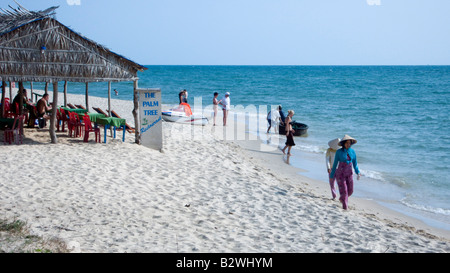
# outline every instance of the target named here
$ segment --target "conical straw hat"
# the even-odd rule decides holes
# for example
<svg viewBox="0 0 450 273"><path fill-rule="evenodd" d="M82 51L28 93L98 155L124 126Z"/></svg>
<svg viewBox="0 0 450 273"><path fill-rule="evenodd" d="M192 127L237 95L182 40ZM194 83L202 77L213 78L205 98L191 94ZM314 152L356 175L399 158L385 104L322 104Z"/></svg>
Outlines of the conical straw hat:
<svg viewBox="0 0 450 273"><path fill-rule="evenodd" d="M340 138L337 138L328 142L329 147L334 150L338 150L339 149L339 145L338 145L340 141Z"/></svg>
<svg viewBox="0 0 450 273"><path fill-rule="evenodd" d="M348 135L345 135L339 143L339 146L343 146L343 142L344 144L347 140L351 140L352 144L353 145L357 143L357 140L353 138Z"/></svg>

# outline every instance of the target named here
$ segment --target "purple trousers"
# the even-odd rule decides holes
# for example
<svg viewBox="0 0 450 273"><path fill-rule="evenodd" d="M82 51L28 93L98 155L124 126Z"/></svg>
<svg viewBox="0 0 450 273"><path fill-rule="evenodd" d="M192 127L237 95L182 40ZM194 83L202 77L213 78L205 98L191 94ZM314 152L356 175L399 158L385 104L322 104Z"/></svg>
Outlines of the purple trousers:
<svg viewBox="0 0 450 273"><path fill-rule="evenodd" d="M337 195L336 194L335 185L336 177L334 178L329 178L329 182L331 190L333 200L334 199L335 199Z"/></svg>
<svg viewBox="0 0 450 273"><path fill-rule="evenodd" d="M338 168L335 175L337 182L339 190L340 196L339 200L340 200L343 206L343 210L348 208L348 197L352 196L353 190L353 180L352 163L348 164L344 162L339 162Z"/></svg>

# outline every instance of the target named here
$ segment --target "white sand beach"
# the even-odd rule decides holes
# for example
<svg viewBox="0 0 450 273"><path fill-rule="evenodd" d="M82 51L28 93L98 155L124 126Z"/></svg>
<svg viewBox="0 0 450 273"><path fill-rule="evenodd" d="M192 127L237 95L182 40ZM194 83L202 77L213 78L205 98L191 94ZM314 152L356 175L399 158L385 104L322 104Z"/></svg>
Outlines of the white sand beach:
<svg viewBox="0 0 450 273"><path fill-rule="evenodd" d="M369 202L351 197L349 211L342 210L339 201L331 201L326 183L298 175L299 170L285 163L281 151L261 152L258 141L227 141L216 137L222 128L209 126L194 128L202 131L202 138L196 139L186 135L192 133L190 126L164 122L164 147L162 152L149 149L134 143L134 134L127 133L125 143L121 141L121 132L115 141L108 136L108 143L94 143L91 136L89 144L80 139L68 138L67 133L58 133L58 144L50 144L48 129L26 129L26 138L23 145L3 145L3 135L0 151L0 164L2 172L0 183L0 212L3 217L20 219L27 222L34 234L48 238L56 237L65 241L73 252L101 253L143 252L200 253L211 252L263 253L308 252L450 252L450 237L448 233L428 227L418 221L396 214ZM131 101L112 100L112 108L130 123L134 124ZM107 110L107 99L90 97L90 105ZM84 104L84 96L69 95L68 101L74 104Z"/></svg>

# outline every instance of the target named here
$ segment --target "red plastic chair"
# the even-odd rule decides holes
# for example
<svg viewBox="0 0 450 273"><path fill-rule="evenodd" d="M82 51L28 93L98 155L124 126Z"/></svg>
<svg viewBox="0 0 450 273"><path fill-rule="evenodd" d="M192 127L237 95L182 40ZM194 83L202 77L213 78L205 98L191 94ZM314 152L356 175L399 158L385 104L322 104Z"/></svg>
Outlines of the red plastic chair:
<svg viewBox="0 0 450 273"><path fill-rule="evenodd" d="M6 111L5 110L6 114L6 118L13 118L17 116L18 114L19 116L19 106L16 102L15 104L16 112L12 112L11 105L8 100L8 102L5 102L5 109L9 109Z"/></svg>
<svg viewBox="0 0 450 273"><path fill-rule="evenodd" d="M16 115L14 119L14 122L12 128L7 128L4 133L4 141L5 145L7 143L12 144L13 141L17 144L22 144L23 142L23 133L22 135L23 129L23 123L25 119L25 115Z"/></svg>
<svg viewBox="0 0 450 273"><path fill-rule="evenodd" d="M71 137L81 137L82 131L82 124L77 113L71 112L69 112L69 119L68 123L69 135Z"/></svg>
<svg viewBox="0 0 450 273"><path fill-rule="evenodd" d="M69 120L65 111L64 110L59 108L58 110L57 108L57 130L59 133L60 129L60 124L61 122L62 130L60 131L65 132L65 125L66 123L68 128L69 127L69 123L68 125Z"/></svg>
<svg viewBox="0 0 450 273"><path fill-rule="evenodd" d="M95 142L101 143L101 139L100 128L93 128L91 121L88 115L86 113L83 118L83 119L85 126L84 142L88 142L89 140L89 134L92 132L96 133L95 134Z"/></svg>
<svg viewBox="0 0 450 273"><path fill-rule="evenodd" d="M10 103L9 98L5 98L4 102L5 106L4 108L4 112L2 113L5 118L7 117L7 116L10 111Z"/></svg>
<svg viewBox="0 0 450 273"><path fill-rule="evenodd" d="M27 123L29 127L34 127L37 116L37 108L36 106L32 106L32 108L29 114L30 115L26 115L25 122L26 125Z"/></svg>
<svg viewBox="0 0 450 273"><path fill-rule="evenodd" d="M80 121L80 116L76 113L74 113L74 117L76 121L77 127L77 133L79 137L82 137L84 132L83 131L84 124L81 119Z"/></svg>
<svg viewBox="0 0 450 273"><path fill-rule="evenodd" d="M73 117L71 112L68 113L69 118L67 123L68 127L68 134L71 138L72 134L72 133L74 129L74 124Z"/></svg>
<svg viewBox="0 0 450 273"><path fill-rule="evenodd" d="M61 112L61 111L58 107L56 114L57 123L56 124L57 132L61 131L60 130L60 124L62 119ZM63 124L62 126L64 126Z"/></svg>

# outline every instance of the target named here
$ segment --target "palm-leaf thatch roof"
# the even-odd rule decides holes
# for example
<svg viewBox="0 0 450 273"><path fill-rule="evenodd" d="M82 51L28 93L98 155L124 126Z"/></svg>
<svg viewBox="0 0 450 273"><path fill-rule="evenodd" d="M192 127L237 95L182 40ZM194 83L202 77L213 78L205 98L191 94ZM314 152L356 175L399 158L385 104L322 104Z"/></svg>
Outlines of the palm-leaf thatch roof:
<svg viewBox="0 0 450 273"><path fill-rule="evenodd" d="M52 7L42 11L29 11L16 2L19 6L16 10L10 6L10 10L0 9L0 80L16 82L22 81L41 82L48 82L69 81L73 82L124 81L137 81L137 72L148 69L109 50L105 47L77 33L61 23L54 18L56 7Z"/></svg>

